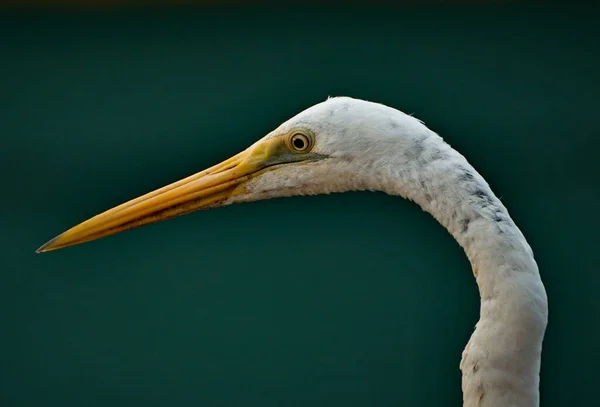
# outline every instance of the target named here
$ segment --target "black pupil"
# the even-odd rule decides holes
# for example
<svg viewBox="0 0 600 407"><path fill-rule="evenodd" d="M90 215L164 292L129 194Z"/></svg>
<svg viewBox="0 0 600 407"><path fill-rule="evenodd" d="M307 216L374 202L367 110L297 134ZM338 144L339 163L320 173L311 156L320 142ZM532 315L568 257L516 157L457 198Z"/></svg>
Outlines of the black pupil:
<svg viewBox="0 0 600 407"><path fill-rule="evenodd" d="M296 137L293 141L293 146L300 150L305 148L305 141L300 137Z"/></svg>

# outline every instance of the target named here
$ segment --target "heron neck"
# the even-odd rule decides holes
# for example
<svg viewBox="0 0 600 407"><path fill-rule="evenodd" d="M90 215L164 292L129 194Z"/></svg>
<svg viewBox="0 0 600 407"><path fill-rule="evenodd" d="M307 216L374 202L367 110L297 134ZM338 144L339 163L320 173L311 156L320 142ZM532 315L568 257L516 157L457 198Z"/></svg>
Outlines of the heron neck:
<svg viewBox="0 0 600 407"><path fill-rule="evenodd" d="M539 406L539 377L542 342L547 322L547 298L531 248L503 205L480 174L456 151L434 134L421 138L417 147L396 158L396 165L389 166L389 178L382 183L382 189L391 194L403 196L414 201L438 220L454 237L464 250L471 263L481 296L480 319L463 354L461 363L464 406Z"/></svg>

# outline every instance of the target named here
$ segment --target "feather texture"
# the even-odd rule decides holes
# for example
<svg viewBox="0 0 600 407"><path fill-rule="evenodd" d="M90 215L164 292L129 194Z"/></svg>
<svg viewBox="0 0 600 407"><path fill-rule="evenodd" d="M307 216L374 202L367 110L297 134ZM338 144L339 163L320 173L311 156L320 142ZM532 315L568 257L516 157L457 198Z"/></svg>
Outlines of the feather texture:
<svg viewBox="0 0 600 407"><path fill-rule="evenodd" d="M539 405L539 377L542 343L547 323L547 296L531 249L522 233L512 220L506 208L493 192L488 184L464 157L416 118L384 105L346 97L333 97L292 117L264 138L276 137L295 128L309 129L315 136L314 151L327 157L323 160L297 165L276 167L250 181L246 187L247 194L231 198L227 204L286 196L323 194L356 190L377 190L412 200L437 219L452 235L463 248L471 263L481 297L480 319L463 353L460 365L462 372L463 406L468 407L534 407Z"/></svg>

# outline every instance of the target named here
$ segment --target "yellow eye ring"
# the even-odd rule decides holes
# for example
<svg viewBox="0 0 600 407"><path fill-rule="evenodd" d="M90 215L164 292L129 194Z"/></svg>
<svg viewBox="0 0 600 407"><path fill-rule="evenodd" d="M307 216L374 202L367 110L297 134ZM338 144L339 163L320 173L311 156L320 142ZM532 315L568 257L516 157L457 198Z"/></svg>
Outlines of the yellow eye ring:
<svg viewBox="0 0 600 407"><path fill-rule="evenodd" d="M289 138L288 141L289 148L294 152L299 153L305 153L309 151L312 147L313 143L312 138L307 134L303 132L298 131L294 131Z"/></svg>

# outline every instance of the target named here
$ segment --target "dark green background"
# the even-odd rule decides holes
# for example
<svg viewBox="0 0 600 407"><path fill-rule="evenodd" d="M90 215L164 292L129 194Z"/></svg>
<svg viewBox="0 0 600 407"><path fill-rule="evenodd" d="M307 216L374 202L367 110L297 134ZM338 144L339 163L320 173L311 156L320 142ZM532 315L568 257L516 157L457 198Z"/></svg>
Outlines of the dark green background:
<svg viewBox="0 0 600 407"><path fill-rule="evenodd" d="M597 397L600 356L598 245L600 63L598 9L576 7L522 8L512 6L471 8L261 8L164 9L92 12L4 12L0 18L0 175L1 179L0 364L0 405L5 406L439 406L461 405L459 359L478 316L478 291L463 251L435 220L412 203L382 194L360 193L272 200L197 213L61 251L36 256L34 250L51 237L98 212L211 165L243 149L293 114L334 94L376 100L416 115L463 153L491 184L533 246L550 299L550 321L544 346L541 393L543 406L588 406Z"/></svg>

